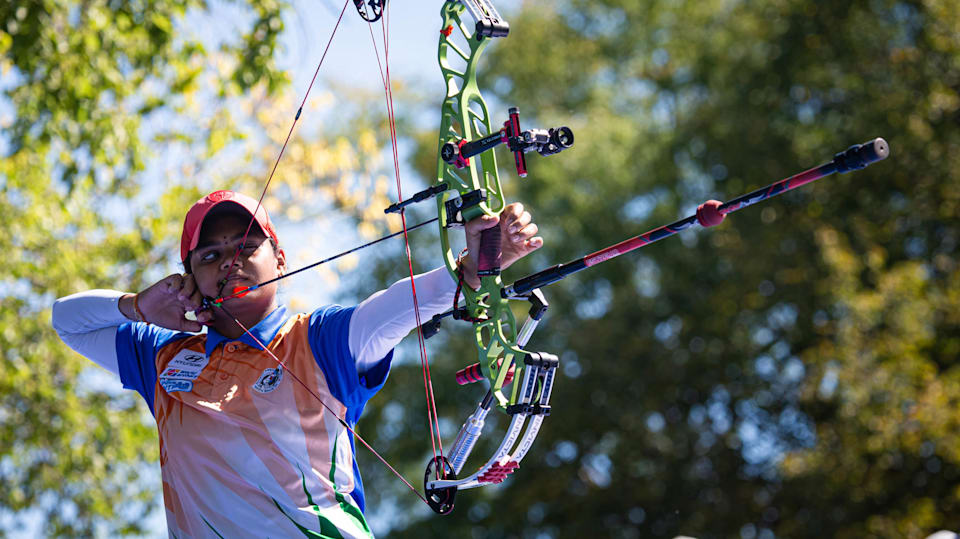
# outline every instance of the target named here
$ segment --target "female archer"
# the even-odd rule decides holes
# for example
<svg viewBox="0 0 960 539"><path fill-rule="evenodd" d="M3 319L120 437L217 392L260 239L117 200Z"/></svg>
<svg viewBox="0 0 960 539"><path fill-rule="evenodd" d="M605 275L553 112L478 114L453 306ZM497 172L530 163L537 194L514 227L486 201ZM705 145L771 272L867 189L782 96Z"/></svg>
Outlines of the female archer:
<svg viewBox="0 0 960 539"><path fill-rule="evenodd" d="M53 308L53 325L66 344L119 377L125 388L141 393L158 425L163 493L170 537L266 537L271 536L370 537L371 533L364 517L364 491L356 462L353 429L367 401L383 386L391 365L393 348L416 326L410 280L404 279L349 308L330 304L307 314L291 314L277 301L277 282L262 286L204 309L205 299L248 288L284 274L287 260L266 210L255 199L230 191L217 191L202 198L187 211L179 251L186 273L170 275L137 294L103 290L89 291L58 299ZM467 254L460 259L463 279L468 286L479 287L475 259L481 230L499 225L503 239L501 264L504 268L543 245L530 215L520 204L511 204L497 217L482 217L465 224ZM414 277L421 313L427 318L450 308L457 284L443 267ZM185 315L196 310L195 321Z"/></svg>

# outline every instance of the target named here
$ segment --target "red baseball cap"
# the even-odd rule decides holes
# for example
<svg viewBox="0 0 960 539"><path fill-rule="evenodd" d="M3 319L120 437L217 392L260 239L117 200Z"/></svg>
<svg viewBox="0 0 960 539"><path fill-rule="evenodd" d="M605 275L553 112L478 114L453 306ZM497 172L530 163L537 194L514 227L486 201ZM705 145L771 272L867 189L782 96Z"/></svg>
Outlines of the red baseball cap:
<svg viewBox="0 0 960 539"><path fill-rule="evenodd" d="M243 194L228 190L220 190L209 194L197 201L186 214L181 240L181 260L185 263L191 251L196 248L204 219L215 207L225 203L231 203L240 206L250 215L255 216L255 220L263 232L276 241L279 242L275 229L266 210L257 200Z"/></svg>

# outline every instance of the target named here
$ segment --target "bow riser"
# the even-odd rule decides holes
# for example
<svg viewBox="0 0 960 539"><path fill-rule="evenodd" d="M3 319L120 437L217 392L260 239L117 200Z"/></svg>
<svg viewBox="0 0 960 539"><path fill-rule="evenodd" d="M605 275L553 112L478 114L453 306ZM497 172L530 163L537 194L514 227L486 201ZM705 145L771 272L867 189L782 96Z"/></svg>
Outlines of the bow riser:
<svg viewBox="0 0 960 539"><path fill-rule="evenodd" d="M473 140L496 132L491 123L488 109L477 84L477 62L490 40L471 31L462 18L466 8L461 2L447 1L441 9L442 25L438 48L438 60L447 90L441 109L441 120L437 150L439 156L445 143L463 140ZM507 300L500 294L503 284L499 275L481 276L481 287L476 291L464 286L468 318L485 320L475 324L476 343L483 373L490 382L498 406L502 408L517 402L518 391L515 387L509 398L504 394L503 387L509 370L523 351L517 344L516 319ZM437 197L441 246L446 267L453 278L457 280L457 262L449 236L449 228L455 226L447 210L449 201L482 189L486 199L477 204L460 208L459 222L465 222L483 215L497 215L503 210L505 203L494 151L486 151L472 158L469 166L460 170L438 158L437 182L451 187ZM460 45L466 44L468 51Z"/></svg>

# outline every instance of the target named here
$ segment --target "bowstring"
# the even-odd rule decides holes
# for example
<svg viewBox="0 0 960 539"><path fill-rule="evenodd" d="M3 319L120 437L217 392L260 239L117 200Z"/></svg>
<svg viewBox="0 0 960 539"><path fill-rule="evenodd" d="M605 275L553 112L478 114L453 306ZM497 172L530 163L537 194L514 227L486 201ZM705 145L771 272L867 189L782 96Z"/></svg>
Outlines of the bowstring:
<svg viewBox="0 0 960 539"><path fill-rule="evenodd" d="M405 216L405 209L400 209L400 214L409 273L420 355L428 419L431 437L431 442L435 463L438 455L443 459L442 439L425 341L422 330L422 322L414 279L412 256L408 235L408 229ZM377 41L373 33L373 24L369 26L371 38L384 89L394 168L397 186L398 200L403 200L395 119L389 58L389 37L390 3L388 2L383 13L381 26L384 54L381 62ZM438 466L435 471L437 480L441 478L443 466Z"/></svg>

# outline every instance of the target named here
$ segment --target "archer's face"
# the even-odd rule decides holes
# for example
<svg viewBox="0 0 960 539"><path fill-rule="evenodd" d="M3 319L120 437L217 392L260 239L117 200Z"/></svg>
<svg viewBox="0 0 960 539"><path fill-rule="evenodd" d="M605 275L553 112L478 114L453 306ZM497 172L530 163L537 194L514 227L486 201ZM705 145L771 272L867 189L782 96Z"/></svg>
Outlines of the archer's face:
<svg viewBox="0 0 960 539"><path fill-rule="evenodd" d="M244 235L250 222L249 215L227 213L210 215L203 223L196 249L190 253L191 268L199 290L205 297L214 298L230 295L235 290L255 285L279 276L286 264L282 250L276 253L271 243L255 222L245 240ZM251 309L273 309L277 285L271 284L224 303L228 307ZM225 278L226 283L221 290L221 283Z"/></svg>

